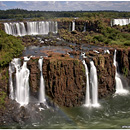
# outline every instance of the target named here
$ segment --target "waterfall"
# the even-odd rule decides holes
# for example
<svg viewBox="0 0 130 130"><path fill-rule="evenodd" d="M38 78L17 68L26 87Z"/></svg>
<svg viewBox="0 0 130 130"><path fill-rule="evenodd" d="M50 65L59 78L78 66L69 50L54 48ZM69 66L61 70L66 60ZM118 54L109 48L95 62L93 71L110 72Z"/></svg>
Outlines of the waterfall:
<svg viewBox="0 0 130 130"><path fill-rule="evenodd" d="M23 22L18 22L20 23L13 22L15 23L4 23L5 31L8 35L9 34L16 36L22 36L26 35L26 31L25 26Z"/></svg>
<svg viewBox="0 0 130 130"><path fill-rule="evenodd" d="M5 32L8 34L10 34L16 36L32 35L45 35L49 33L50 32L57 33L58 31L58 27L57 22L51 21L34 21L32 22L18 22L8 23L4 23ZM26 23L27 27L25 29L25 25Z"/></svg>
<svg viewBox="0 0 130 130"><path fill-rule="evenodd" d="M98 85L97 72L96 68L93 61L90 61L90 67L91 65L90 70L90 81L92 88L92 106L95 107L99 107L100 106L98 102Z"/></svg>
<svg viewBox="0 0 130 130"><path fill-rule="evenodd" d="M85 102L84 106L89 107L99 107L100 105L98 102L98 86L97 71L93 61L90 61L90 77L91 89L90 91L89 77L87 63L86 65L85 60L82 61L85 68L86 82L86 93ZM92 93L90 95L90 93L92 89Z"/></svg>
<svg viewBox="0 0 130 130"><path fill-rule="evenodd" d="M14 58L11 63L9 67L11 68L9 68L10 74L10 87L11 93L10 91L11 97L11 99L14 99L18 102L21 106L26 105L29 103L29 75L30 73L28 69L27 68L27 61L31 59L30 58L24 57L23 65L21 67L21 63L19 58ZM11 77L13 70L12 72L13 68L15 68L16 72L15 77L15 82L16 80L15 85L16 88L15 91L16 89L15 94L13 91L13 86L12 75ZM16 96L13 98L12 98L13 96L14 95Z"/></svg>
<svg viewBox="0 0 130 130"><path fill-rule="evenodd" d="M105 53L110 54L110 51L107 49L105 49L104 52L104 54L107 54Z"/></svg>
<svg viewBox="0 0 130 130"><path fill-rule="evenodd" d="M83 32L86 32L86 23L84 24L84 28Z"/></svg>
<svg viewBox="0 0 130 130"><path fill-rule="evenodd" d="M75 21L72 21L72 31L76 30L75 29Z"/></svg>
<svg viewBox="0 0 130 130"><path fill-rule="evenodd" d="M120 76L120 75L117 71L118 62L117 64L116 59L116 51L115 49L114 55L114 59L113 63L116 69L115 79L116 83L116 94L127 94L128 92L128 90L124 89L123 86Z"/></svg>
<svg viewBox="0 0 130 130"><path fill-rule="evenodd" d="M116 25L121 25L119 26L128 25L130 23L130 19L114 19L112 20L111 21L111 26Z"/></svg>
<svg viewBox="0 0 130 130"><path fill-rule="evenodd" d="M9 86L10 94L9 95L10 99L12 99L13 101L14 97L14 91L13 84L12 75L14 71L14 66L13 68L12 63L10 63L9 66Z"/></svg>
<svg viewBox="0 0 130 130"><path fill-rule="evenodd" d="M25 26L23 22L20 22L21 28L21 36L27 35L26 34L26 30Z"/></svg>
<svg viewBox="0 0 130 130"><path fill-rule="evenodd" d="M85 106L89 107L91 105L90 102L90 90L89 81L89 77L88 72L89 74L87 64L86 65L85 60L82 61L85 68L86 80L86 94L84 107Z"/></svg>
<svg viewBox="0 0 130 130"><path fill-rule="evenodd" d="M43 73L42 69L43 59L43 57L41 57L38 62L40 71L40 85L39 98L40 103L45 103L46 99L45 98L45 85L43 76L42 71Z"/></svg>
<svg viewBox="0 0 130 130"><path fill-rule="evenodd" d="M56 21L55 24L55 33L58 33L58 25Z"/></svg>

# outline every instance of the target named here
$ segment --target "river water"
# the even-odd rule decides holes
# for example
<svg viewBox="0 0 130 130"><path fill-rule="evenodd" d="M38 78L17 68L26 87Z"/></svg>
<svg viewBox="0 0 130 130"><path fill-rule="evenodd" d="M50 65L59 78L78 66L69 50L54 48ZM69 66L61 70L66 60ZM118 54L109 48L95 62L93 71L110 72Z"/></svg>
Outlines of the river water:
<svg viewBox="0 0 130 130"><path fill-rule="evenodd" d="M76 128L81 129L112 129L117 128L115 129L120 129L124 127L129 127L130 125L130 94L122 96L118 95L113 95L105 99L99 100L101 107L97 108L90 108L82 106L78 107L69 108L63 107L62 108L58 107L53 108L51 107L47 109L40 111L40 116L42 117L38 120L36 120L25 122L25 124L23 125L13 124L6 126L1 127L4 128L22 128L27 129L25 128L38 129L62 129L60 128L65 129L71 128L70 129Z"/></svg>

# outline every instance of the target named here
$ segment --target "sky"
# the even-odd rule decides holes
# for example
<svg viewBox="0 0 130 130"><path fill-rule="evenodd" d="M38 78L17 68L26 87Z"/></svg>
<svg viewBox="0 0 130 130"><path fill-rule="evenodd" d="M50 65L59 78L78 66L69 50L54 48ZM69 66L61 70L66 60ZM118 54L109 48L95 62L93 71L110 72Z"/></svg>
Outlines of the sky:
<svg viewBox="0 0 130 130"><path fill-rule="evenodd" d="M78 10L89 11L104 10L108 10L125 11L130 11L130 1L0 1L0 10L12 9L17 8L29 10L33 10L48 11L74 11Z"/></svg>

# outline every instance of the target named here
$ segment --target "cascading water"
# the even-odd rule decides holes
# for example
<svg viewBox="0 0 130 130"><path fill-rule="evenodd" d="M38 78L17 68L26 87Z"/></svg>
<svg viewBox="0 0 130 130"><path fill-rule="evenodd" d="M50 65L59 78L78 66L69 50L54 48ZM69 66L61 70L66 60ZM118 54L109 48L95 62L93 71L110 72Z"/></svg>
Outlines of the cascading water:
<svg viewBox="0 0 130 130"><path fill-rule="evenodd" d="M89 81L89 77L88 72L89 74L87 64L86 65L85 60L82 61L85 68L86 80L86 94L84 107L85 106L89 107L91 105L90 100L90 90Z"/></svg>
<svg viewBox="0 0 130 130"><path fill-rule="evenodd" d="M116 25L121 25L119 26L128 25L130 23L130 19L113 19L111 22L111 26Z"/></svg>
<svg viewBox="0 0 130 130"><path fill-rule="evenodd" d="M107 54L105 53L110 54L110 51L107 49L105 49L104 52L104 54Z"/></svg>
<svg viewBox="0 0 130 130"><path fill-rule="evenodd" d="M95 107L99 107L100 106L98 102L98 85L97 72L96 68L93 61L90 61L90 81L92 88L92 106Z"/></svg>
<svg viewBox="0 0 130 130"><path fill-rule="evenodd" d="M85 60L82 61L85 68L86 80L86 93L85 102L84 106L89 107L99 107L100 105L98 102L98 86L97 71L93 61L90 61L90 84L89 81L89 73L87 65L85 62ZM90 94L91 91L92 89L92 94ZM90 86L91 88L91 89L90 91ZM91 82L91 86L90 85Z"/></svg>
<svg viewBox="0 0 130 130"><path fill-rule="evenodd" d="M8 23L4 23L5 31L8 35L9 34L16 36L32 35L44 35L49 33L50 32L57 33L58 31L58 27L57 22L51 21L36 21L34 22L26 22L28 23L20 22ZM25 23L27 26L27 28L25 28Z"/></svg>
<svg viewBox="0 0 130 130"><path fill-rule="evenodd" d="M115 49L114 55L114 59L113 63L116 68L115 80L116 82L116 92L114 93L119 94L127 94L128 92L128 90L124 89L123 86L120 76L120 75L117 71L118 62L117 64L116 59L116 51Z"/></svg>
<svg viewBox="0 0 130 130"><path fill-rule="evenodd" d="M10 63L9 66L9 82L10 94L9 95L10 99L14 100L14 91L13 84L12 75L14 71L14 66L13 68L12 63Z"/></svg>
<svg viewBox="0 0 130 130"><path fill-rule="evenodd" d="M45 103L46 99L45 98L45 85L43 76L42 71L43 73L42 69L43 59L43 57L41 57L38 62L40 71L40 85L39 98L39 102L41 103Z"/></svg>
<svg viewBox="0 0 130 130"><path fill-rule="evenodd" d="M84 24L84 28L83 32L86 32L86 23Z"/></svg>
<svg viewBox="0 0 130 130"><path fill-rule="evenodd" d="M13 71L12 71L14 67L16 70L15 78L16 80L15 86L16 88L15 94L13 91L10 92L11 96L11 99L14 99L12 98L14 94L15 95L14 98L21 106L27 105L29 102L29 75L30 73L28 69L27 68L27 61L31 59L30 58L24 57L23 65L21 67L21 63L19 58L14 58L11 63L9 71L11 72L9 72L10 74L10 83L14 83L13 82L12 80L12 76L11 76ZM13 89L13 86L10 84L10 90L14 90Z"/></svg>
<svg viewBox="0 0 130 130"><path fill-rule="evenodd" d="M17 35L22 36L26 35L26 31L25 26L23 22L15 23L16 22L12 23L4 23L5 31L7 34L12 34L10 35L19 36Z"/></svg>
<svg viewBox="0 0 130 130"><path fill-rule="evenodd" d="M72 21L72 31L76 30L75 29L75 21Z"/></svg>

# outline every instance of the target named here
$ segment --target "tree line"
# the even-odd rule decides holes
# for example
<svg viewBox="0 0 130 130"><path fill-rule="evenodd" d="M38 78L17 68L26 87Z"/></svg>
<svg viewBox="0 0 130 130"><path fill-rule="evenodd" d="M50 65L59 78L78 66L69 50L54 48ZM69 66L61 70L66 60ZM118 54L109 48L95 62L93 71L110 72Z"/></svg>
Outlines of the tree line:
<svg viewBox="0 0 130 130"><path fill-rule="evenodd" d="M36 11L31 11L20 9L10 9L8 10L0 10L0 19L16 19L33 18L43 18L47 19L63 17L85 17L87 18L94 17L111 18L130 18L130 12L123 12L123 11L121 12L112 10L112 11L105 10L97 11L81 11L83 10L79 11L38 11L40 10Z"/></svg>

